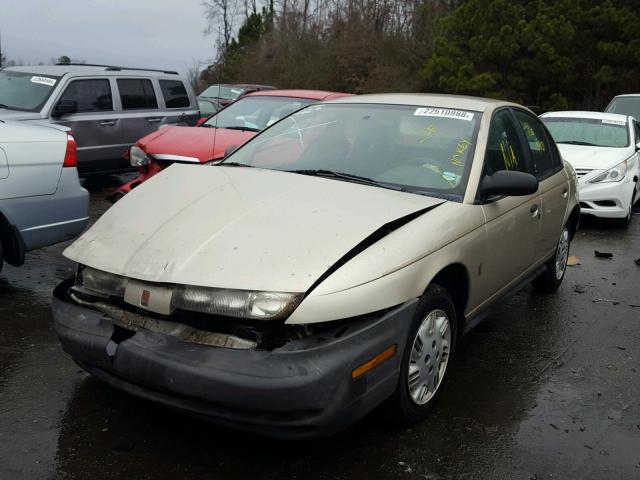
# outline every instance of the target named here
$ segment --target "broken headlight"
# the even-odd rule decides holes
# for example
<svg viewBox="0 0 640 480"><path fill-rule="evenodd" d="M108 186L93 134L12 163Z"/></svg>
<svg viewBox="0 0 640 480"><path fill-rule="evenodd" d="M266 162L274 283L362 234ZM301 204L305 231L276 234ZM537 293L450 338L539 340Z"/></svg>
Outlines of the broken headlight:
<svg viewBox="0 0 640 480"><path fill-rule="evenodd" d="M296 293L264 292L191 286L179 286L174 289L172 299L172 305L179 309L223 316L261 320L272 320L285 318L297 307L302 298L302 294Z"/></svg>
<svg viewBox="0 0 640 480"><path fill-rule="evenodd" d="M134 167L148 165L150 160L143 149L135 145L130 148L129 156L131 165Z"/></svg>
<svg viewBox="0 0 640 480"><path fill-rule="evenodd" d="M79 275L78 284L84 288L105 295L123 297L124 295L128 279L122 276L106 272L89 267L83 267Z"/></svg>
<svg viewBox="0 0 640 480"><path fill-rule="evenodd" d="M619 164L608 170L604 171L597 176L590 180L589 183L620 182L625 176L628 168L627 163L627 159Z"/></svg>

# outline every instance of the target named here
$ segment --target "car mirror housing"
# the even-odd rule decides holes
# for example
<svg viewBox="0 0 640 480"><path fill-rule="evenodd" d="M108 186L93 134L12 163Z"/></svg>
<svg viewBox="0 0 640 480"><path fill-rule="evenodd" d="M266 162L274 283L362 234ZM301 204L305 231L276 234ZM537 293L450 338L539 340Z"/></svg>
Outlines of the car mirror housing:
<svg viewBox="0 0 640 480"><path fill-rule="evenodd" d="M637 144L636 142L636 151L640 151L640 140Z"/></svg>
<svg viewBox="0 0 640 480"><path fill-rule="evenodd" d="M496 172L492 175L488 175L483 178L480 185L481 197L486 198L496 195L513 196L524 196L534 194L538 189L538 181L535 176L528 173L516 171L501 170Z"/></svg>
<svg viewBox="0 0 640 480"><path fill-rule="evenodd" d="M72 100L60 100L55 106L53 112L53 117L59 117L70 114L76 113L78 109L76 101Z"/></svg>

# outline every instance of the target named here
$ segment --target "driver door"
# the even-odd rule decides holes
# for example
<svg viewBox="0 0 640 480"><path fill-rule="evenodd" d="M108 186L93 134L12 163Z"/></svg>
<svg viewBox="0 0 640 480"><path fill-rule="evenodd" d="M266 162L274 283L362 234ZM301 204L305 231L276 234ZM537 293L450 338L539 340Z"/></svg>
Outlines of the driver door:
<svg viewBox="0 0 640 480"><path fill-rule="evenodd" d="M486 225L487 251L482 269L482 278L481 287L484 291L482 297L487 299L484 303L489 303L497 296L507 291L525 277L532 269L535 259L534 247L541 231L540 212L540 196L537 192L527 196L501 196L478 199L485 216ZM484 176L492 174L500 170L514 170L534 174L520 130L516 126L515 120L510 109L504 107L493 114L490 126L481 181Z"/></svg>

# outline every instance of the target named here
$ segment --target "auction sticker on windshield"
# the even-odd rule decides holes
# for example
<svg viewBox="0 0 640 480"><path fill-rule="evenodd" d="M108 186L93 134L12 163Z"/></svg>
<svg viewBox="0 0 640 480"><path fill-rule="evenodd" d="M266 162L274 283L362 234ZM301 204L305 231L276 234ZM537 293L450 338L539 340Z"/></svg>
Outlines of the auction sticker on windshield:
<svg viewBox="0 0 640 480"><path fill-rule="evenodd" d="M452 118L469 121L473 121L474 114L469 112L458 110L438 108L420 107L414 112L414 116L442 117L447 118Z"/></svg>
<svg viewBox="0 0 640 480"><path fill-rule="evenodd" d="M54 86L56 82L56 79L46 77L38 76L32 76L30 80L33 84L34 83L50 86Z"/></svg>
<svg viewBox="0 0 640 480"><path fill-rule="evenodd" d="M604 119L601 121L603 125L604 124L617 125L625 126L627 122L623 121L611 120L606 120Z"/></svg>

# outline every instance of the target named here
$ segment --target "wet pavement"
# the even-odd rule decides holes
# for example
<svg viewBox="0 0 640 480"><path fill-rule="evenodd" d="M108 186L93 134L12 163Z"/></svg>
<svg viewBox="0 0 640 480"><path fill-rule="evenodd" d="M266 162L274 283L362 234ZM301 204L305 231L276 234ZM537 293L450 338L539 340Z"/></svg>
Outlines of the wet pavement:
<svg viewBox="0 0 640 480"><path fill-rule="evenodd" d="M640 216L638 212L630 229L611 227L608 223L584 219L570 252L578 257L581 264L570 268L559 293L549 296L535 294L528 288L500 306L464 340L451 367L451 375L430 418L405 432L392 429L377 412L336 437L312 442L281 442L229 431L111 389L81 371L60 348L53 329L49 305L50 292L57 283L72 274L75 267L61 256L65 244L30 253L23 268L5 267L0 276L0 479L202 479L297 478L314 479L353 478L479 479L640 479L640 268L632 260L640 256ZM92 218L96 218L109 206L103 199L110 184L92 182ZM594 258L594 250L612 252L613 259ZM113 177L108 182L114 186L120 179Z"/></svg>

